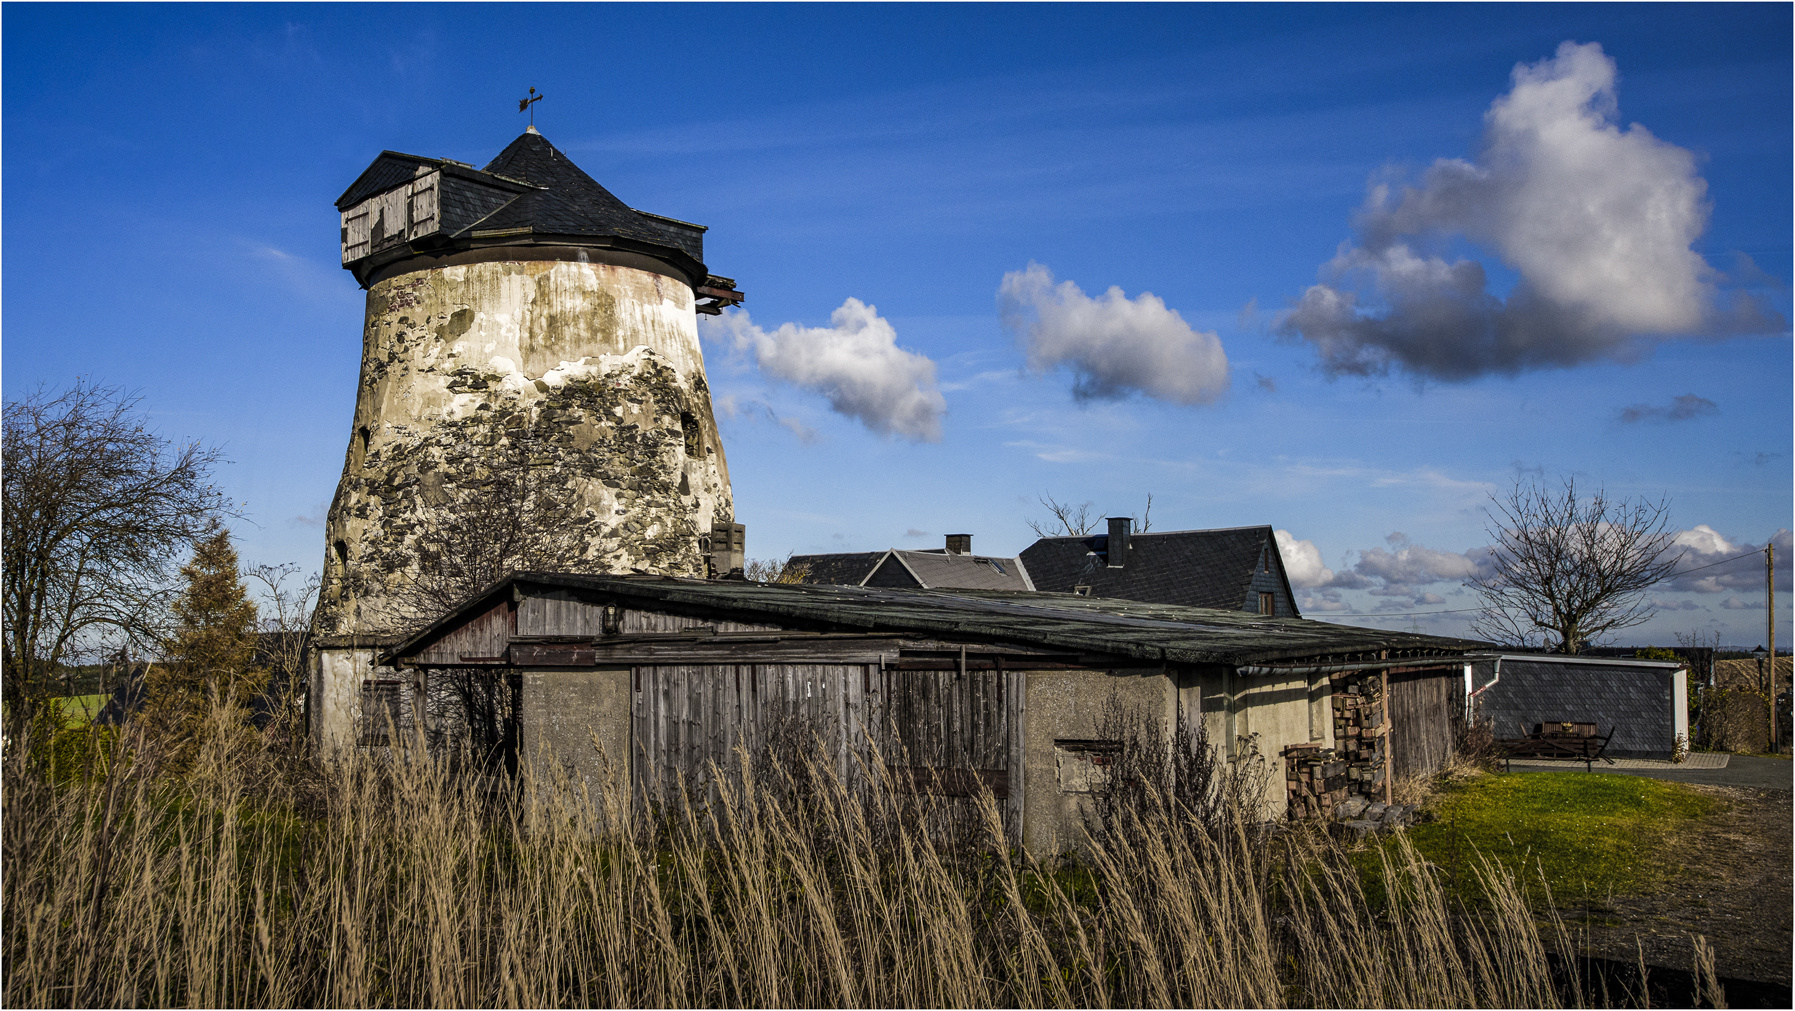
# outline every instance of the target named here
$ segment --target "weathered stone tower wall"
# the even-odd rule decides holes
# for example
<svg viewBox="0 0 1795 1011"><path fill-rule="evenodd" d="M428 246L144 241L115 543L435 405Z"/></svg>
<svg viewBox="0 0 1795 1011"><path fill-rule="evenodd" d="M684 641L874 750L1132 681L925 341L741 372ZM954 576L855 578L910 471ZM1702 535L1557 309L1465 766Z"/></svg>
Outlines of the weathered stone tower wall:
<svg viewBox="0 0 1795 1011"><path fill-rule="evenodd" d="M502 488L554 503L555 523L573 525L578 547L565 567L577 571L705 576L711 526L734 519L727 470L706 383L691 290L684 282L647 270L613 264L522 260L448 266L400 274L377 283L368 291L360 386L344 473L330 511L319 631L328 635L386 632L431 616L407 614L404 588L435 549L461 543L468 499L489 493L496 471L510 470Z"/></svg>

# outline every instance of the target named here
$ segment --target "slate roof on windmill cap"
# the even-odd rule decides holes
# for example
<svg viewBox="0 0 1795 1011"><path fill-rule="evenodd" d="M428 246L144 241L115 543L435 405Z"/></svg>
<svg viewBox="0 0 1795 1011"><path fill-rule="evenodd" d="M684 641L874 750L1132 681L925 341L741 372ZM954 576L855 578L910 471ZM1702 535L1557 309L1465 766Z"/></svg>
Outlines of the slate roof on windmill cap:
<svg viewBox="0 0 1795 1011"><path fill-rule="evenodd" d="M522 195L474 225L473 229L486 230L531 227L535 232L568 235L615 235L658 243L684 238L670 229L660 228L652 219L628 206L576 165L539 133L526 132L513 141L481 171L542 188ZM675 242L696 259L701 259L702 248L687 248L688 243Z"/></svg>
<svg viewBox="0 0 1795 1011"><path fill-rule="evenodd" d="M1156 601L1195 607L1240 609L1266 543L1276 543L1270 525L1220 529L1137 533L1131 535L1132 548L1124 568L1107 567L1107 535L1041 538L1021 554L1037 589L1066 593L1081 585L1090 586L1092 595Z"/></svg>
<svg viewBox="0 0 1795 1011"><path fill-rule="evenodd" d="M519 136L482 170L452 159L383 151L335 202L339 212L408 182L424 170L431 169L472 184L440 188L446 236L455 244L509 232L531 235L535 240L619 239L690 274L695 283L703 283L709 274L702 261L705 226L633 209L584 172L540 133L529 131Z"/></svg>

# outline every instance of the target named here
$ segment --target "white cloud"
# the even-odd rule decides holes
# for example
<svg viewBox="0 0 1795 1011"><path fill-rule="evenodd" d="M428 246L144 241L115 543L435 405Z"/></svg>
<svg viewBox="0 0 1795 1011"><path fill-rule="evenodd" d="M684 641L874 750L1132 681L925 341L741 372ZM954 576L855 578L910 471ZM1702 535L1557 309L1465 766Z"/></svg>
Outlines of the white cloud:
<svg viewBox="0 0 1795 1011"><path fill-rule="evenodd" d="M1752 601L1743 600L1735 595L1723 600L1720 605L1724 610L1749 610L1760 611L1764 610L1764 604L1762 600Z"/></svg>
<svg viewBox="0 0 1795 1011"><path fill-rule="evenodd" d="M1489 570L1490 561L1487 548L1464 553L1441 551L1410 542L1406 535L1396 532L1385 538L1390 548L1374 548L1360 552L1352 572L1367 582L1376 581L1379 585L1369 591L1374 595L1415 596L1414 587L1448 581L1461 583Z"/></svg>
<svg viewBox="0 0 1795 1011"><path fill-rule="evenodd" d="M1698 524L1691 529L1678 532L1673 539L1673 546L1687 549L1699 555L1728 555L1737 553L1738 549L1721 534L1706 524Z"/></svg>
<svg viewBox="0 0 1795 1011"><path fill-rule="evenodd" d="M1300 609L1306 613L1342 612L1351 610L1352 605L1344 601L1341 594L1335 590L1324 590L1317 594L1302 597L1299 602Z"/></svg>
<svg viewBox="0 0 1795 1011"><path fill-rule="evenodd" d="M926 356L898 347L893 325L877 315L877 308L850 297L831 314L831 327L816 328L787 323L770 333L753 324L748 314L737 309L702 321L706 338L730 342L736 351L753 354L762 372L824 396L834 411L857 420L872 431L919 441L939 441L946 403L937 384L935 363ZM780 420L803 438L809 428Z"/></svg>
<svg viewBox="0 0 1795 1011"><path fill-rule="evenodd" d="M1440 159L1415 186L1374 185L1357 216L1358 243L1344 243L1323 274L1277 322L1279 332L1313 342L1327 371L1337 374L1381 375L1393 368L1444 380L1635 357L1663 338L1781 331L1785 322L1748 295L1718 291L1718 275L1691 246L1707 225L1710 208L1693 153L1657 138L1639 124L1617 127L1616 64L1596 45L1565 42L1553 58L1514 68L1512 89L1489 108L1478 160ZM1460 237L1494 254L1520 276L1507 298L1490 291L1482 264L1470 259L1447 260L1435 251Z"/></svg>
<svg viewBox="0 0 1795 1011"><path fill-rule="evenodd" d="M1056 284L1049 268L1032 262L1025 270L1005 273L997 295L1001 318L1024 346L1031 369L1047 371L1065 364L1074 374L1073 393L1079 399L1117 399L1137 391L1159 400L1188 405L1212 403L1225 393L1229 384L1229 364L1219 339L1214 332L1195 331L1159 298L1148 292L1131 299L1115 285L1097 299L1086 295L1072 280Z"/></svg>
<svg viewBox="0 0 1795 1011"><path fill-rule="evenodd" d="M1680 531L1674 536L1671 550L1683 552L1675 570L1668 582L1668 589L1700 593L1719 593L1727 591L1761 592L1765 586L1764 545L1729 539L1707 524L1698 524L1691 529ZM1789 529L1779 529L1770 540L1775 545L1776 583L1778 590L1789 590L1791 585L1791 551L1795 549L1795 536Z"/></svg>
<svg viewBox="0 0 1795 1011"><path fill-rule="evenodd" d="M1335 577L1335 573L1324 565L1321 554L1315 544L1308 540L1296 540L1288 530L1274 530L1274 536L1279 549L1287 577L1294 588L1316 588L1330 585Z"/></svg>

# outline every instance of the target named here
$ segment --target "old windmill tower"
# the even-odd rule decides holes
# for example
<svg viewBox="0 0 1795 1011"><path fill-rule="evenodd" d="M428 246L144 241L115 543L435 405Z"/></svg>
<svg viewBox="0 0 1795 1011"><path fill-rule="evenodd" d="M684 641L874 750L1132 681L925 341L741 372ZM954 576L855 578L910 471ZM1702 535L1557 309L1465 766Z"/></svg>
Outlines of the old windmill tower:
<svg viewBox="0 0 1795 1011"><path fill-rule="evenodd" d="M375 653L418 624L445 597L466 595L507 568L546 565L578 573L720 575L741 564L742 540L703 366L695 317L742 300L732 280L711 275L703 261L703 226L632 209L577 167L532 126L482 169L450 159L384 152L340 196L342 262L367 292L360 381L343 474L329 512L310 699L315 743L369 743L370 726L413 713L423 688L403 672L374 668Z"/></svg>

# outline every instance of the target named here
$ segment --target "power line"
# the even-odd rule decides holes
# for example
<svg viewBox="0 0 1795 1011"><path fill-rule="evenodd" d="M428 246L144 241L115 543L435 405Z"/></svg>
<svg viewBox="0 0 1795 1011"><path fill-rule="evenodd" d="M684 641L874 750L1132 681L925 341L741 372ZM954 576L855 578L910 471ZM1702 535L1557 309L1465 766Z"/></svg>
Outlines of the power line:
<svg viewBox="0 0 1795 1011"><path fill-rule="evenodd" d="M1347 616L1405 617L1449 613L1458 613L1484 610L1483 606L1470 608L1437 610L1424 612L1402 611L1359 612L1320 612L1328 617Z"/></svg>
<svg viewBox="0 0 1795 1011"><path fill-rule="evenodd" d="M1351 612L1320 612L1328 617L1404 617L1451 613L1462 613L1485 610L1482 606L1458 609L1448 609L1418 612L1409 611ZM1694 572L1761 554L1762 550L1758 549L1694 568L1674 572L1669 578L1676 578Z"/></svg>
<svg viewBox="0 0 1795 1011"><path fill-rule="evenodd" d="M1757 549L1742 554L1694 568L1677 571L1673 571L1670 578L1676 578L1686 574L1749 557L1762 554L1763 549Z"/></svg>

